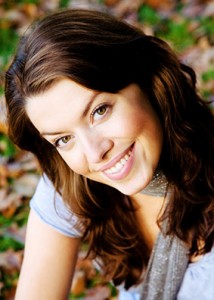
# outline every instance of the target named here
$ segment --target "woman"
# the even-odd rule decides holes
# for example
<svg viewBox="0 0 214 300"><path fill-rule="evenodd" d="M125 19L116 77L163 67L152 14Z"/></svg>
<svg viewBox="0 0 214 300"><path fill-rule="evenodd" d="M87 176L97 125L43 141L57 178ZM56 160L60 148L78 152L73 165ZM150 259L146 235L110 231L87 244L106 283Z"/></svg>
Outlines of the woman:
<svg viewBox="0 0 214 300"><path fill-rule="evenodd" d="M89 244L89 254L98 260L106 276L117 285L121 285L129 292L121 291L120 299L172 299L212 299L214 294L212 269L214 264L213 237L214 232L213 187L214 144L213 139L213 117L207 105L195 91L196 78L193 70L179 62L175 55L166 43L103 13L84 10L68 10L47 16L32 27L22 39L16 56L6 76L6 94L10 138L21 148L33 152L40 162L44 175L31 202L31 211L29 219L25 254L16 299L65 299L69 291L80 240L87 239ZM139 287L135 292L131 287Z"/></svg>

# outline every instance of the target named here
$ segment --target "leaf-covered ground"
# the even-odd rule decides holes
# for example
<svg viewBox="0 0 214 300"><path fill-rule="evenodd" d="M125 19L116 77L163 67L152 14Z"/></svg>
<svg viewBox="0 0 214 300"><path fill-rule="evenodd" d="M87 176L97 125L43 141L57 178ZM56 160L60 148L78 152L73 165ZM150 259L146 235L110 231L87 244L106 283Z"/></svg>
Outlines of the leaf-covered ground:
<svg viewBox="0 0 214 300"><path fill-rule="evenodd" d="M203 0L185 0L181 1L163 0L105 0L101 1L89 0L18 0L0 0L0 300L7 299L14 299L15 292L22 260L26 225L29 209L28 203L33 194L38 181L40 172L38 163L32 155L16 148L7 137L7 128L5 124L4 91L4 74L13 56L19 37L33 20L46 13L59 8L74 7L98 8L111 13L125 20L142 28L145 32L165 39L175 49L182 60L196 70L199 90L207 100L214 100L214 1ZM108 283L104 283L102 278L89 260L83 261L85 244L80 251L73 284L71 291L70 299L100 300L109 299L117 299L117 290Z"/></svg>

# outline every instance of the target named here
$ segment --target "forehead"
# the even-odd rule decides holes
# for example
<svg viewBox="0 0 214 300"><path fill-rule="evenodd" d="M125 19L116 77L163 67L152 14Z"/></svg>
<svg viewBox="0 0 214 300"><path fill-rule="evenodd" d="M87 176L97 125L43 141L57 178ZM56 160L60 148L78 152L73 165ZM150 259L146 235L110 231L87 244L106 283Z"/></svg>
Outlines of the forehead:
<svg viewBox="0 0 214 300"><path fill-rule="evenodd" d="M68 117L70 117L72 112L80 113L96 93L94 91L90 90L78 84L71 80L67 79L62 79L45 92L32 97L28 98L26 102L26 111L31 121L37 129L41 132L41 130L46 130L46 126L54 129L59 121L60 122ZM76 116L72 114L72 118Z"/></svg>

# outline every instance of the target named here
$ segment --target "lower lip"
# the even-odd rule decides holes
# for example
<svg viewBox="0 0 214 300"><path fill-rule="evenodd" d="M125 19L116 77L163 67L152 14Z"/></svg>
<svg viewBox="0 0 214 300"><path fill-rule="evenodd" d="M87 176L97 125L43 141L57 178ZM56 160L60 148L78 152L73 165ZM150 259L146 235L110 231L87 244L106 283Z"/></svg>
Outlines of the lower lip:
<svg viewBox="0 0 214 300"><path fill-rule="evenodd" d="M112 180L120 180L126 177L129 173L133 165L134 159L134 146L133 146L131 154L128 160L124 166L119 172L111 174L108 174L104 172L103 173L105 176Z"/></svg>

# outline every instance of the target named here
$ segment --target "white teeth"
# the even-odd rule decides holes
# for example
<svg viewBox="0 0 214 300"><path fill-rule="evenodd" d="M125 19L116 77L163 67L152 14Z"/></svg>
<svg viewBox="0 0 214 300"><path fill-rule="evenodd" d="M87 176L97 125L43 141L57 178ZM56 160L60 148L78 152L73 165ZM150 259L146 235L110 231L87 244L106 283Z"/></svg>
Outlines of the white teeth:
<svg viewBox="0 0 214 300"><path fill-rule="evenodd" d="M105 171L105 173L110 174L112 173L110 169L109 169Z"/></svg>
<svg viewBox="0 0 214 300"><path fill-rule="evenodd" d="M116 165L117 170L118 169L122 169L123 165L121 162L118 162Z"/></svg>
<svg viewBox="0 0 214 300"><path fill-rule="evenodd" d="M123 157L120 162L121 162L122 165L125 165L127 160L126 161Z"/></svg>
<svg viewBox="0 0 214 300"><path fill-rule="evenodd" d="M116 167L112 167L111 169L113 173L117 172L117 168Z"/></svg>
<svg viewBox="0 0 214 300"><path fill-rule="evenodd" d="M120 161L116 163L117 164L109 169L105 170L105 173L110 174L119 172L121 170L128 160L131 154L131 151L129 151L128 154L125 155Z"/></svg>

